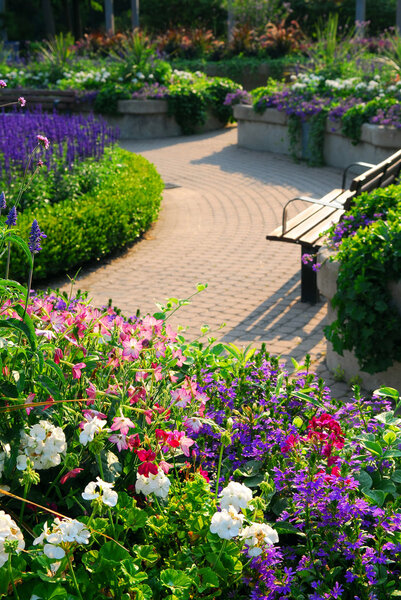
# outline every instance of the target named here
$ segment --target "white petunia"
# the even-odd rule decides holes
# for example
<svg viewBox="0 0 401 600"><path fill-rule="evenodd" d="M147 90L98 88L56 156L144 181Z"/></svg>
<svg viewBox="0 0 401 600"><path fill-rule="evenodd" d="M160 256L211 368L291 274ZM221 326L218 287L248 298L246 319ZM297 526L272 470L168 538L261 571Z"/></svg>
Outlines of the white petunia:
<svg viewBox="0 0 401 600"><path fill-rule="evenodd" d="M55 518L51 528L45 522L41 535L33 541L33 545L43 545L43 552L49 559L60 560L65 556L64 544L76 543L79 544L88 544L90 537L90 533L84 524L74 519L63 519Z"/></svg>
<svg viewBox="0 0 401 600"><path fill-rule="evenodd" d="M17 470L25 470L27 466L27 459L29 458L33 465L34 469L48 469L61 463L61 455L65 454L67 447L65 435L62 429L45 420L41 420L30 428L28 432L21 430L21 442L20 453L17 459Z"/></svg>
<svg viewBox="0 0 401 600"><path fill-rule="evenodd" d="M266 524L261 524L253 523L252 525L244 528L241 533L241 537L245 542L245 543L248 548L248 555L251 557L259 556L263 551L264 547L278 543L279 539L277 532L273 528Z"/></svg>
<svg viewBox="0 0 401 600"><path fill-rule="evenodd" d="M227 509L232 506L238 511L247 508L248 504L252 499L252 491L246 486L237 482L232 481L219 493L220 501L220 507L223 509Z"/></svg>
<svg viewBox="0 0 401 600"><path fill-rule="evenodd" d="M110 507L114 507L118 501L118 494L112 489L114 484L103 481L99 476L96 481L91 482L86 486L82 496L85 500L92 500L100 498L103 503Z"/></svg>
<svg viewBox="0 0 401 600"><path fill-rule="evenodd" d="M5 542L17 541L17 547L15 552L18 553L25 548L25 543L21 531L12 518L8 514L1 510L0 513L0 568L8 561L9 553L4 549Z"/></svg>
<svg viewBox="0 0 401 600"><path fill-rule="evenodd" d="M224 509L220 512L216 512L212 517L210 528L211 533L216 533L221 539L231 539L239 535L242 525L243 519L243 515L238 513L234 507L230 506L228 510Z"/></svg>
<svg viewBox="0 0 401 600"><path fill-rule="evenodd" d="M168 497L169 490L171 483L169 479L162 470L160 467L156 475L150 473L149 476L142 475L138 474L136 483L135 488L137 493L142 493L146 496L152 493L159 497L164 498Z"/></svg>
<svg viewBox="0 0 401 600"><path fill-rule="evenodd" d="M86 445L94 439L95 434L99 433L106 425L106 421L99 418L95 416L95 417L86 423L84 425L79 437L81 444Z"/></svg>

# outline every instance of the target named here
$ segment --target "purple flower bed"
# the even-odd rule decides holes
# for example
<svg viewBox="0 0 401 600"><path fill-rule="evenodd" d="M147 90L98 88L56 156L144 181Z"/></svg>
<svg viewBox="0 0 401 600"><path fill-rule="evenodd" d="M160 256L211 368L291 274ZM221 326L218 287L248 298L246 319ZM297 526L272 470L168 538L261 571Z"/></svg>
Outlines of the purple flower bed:
<svg viewBox="0 0 401 600"><path fill-rule="evenodd" d="M38 155L49 170L71 169L74 164L88 158L100 159L104 155L105 147L113 143L116 138L115 134L102 118L82 115L64 115L56 113L47 113L36 110L35 111L3 113L0 116L0 177L11 179L15 170L22 172L27 165L29 156L37 145L37 134L43 134L50 140L50 148L45 152L38 149ZM36 167L32 160L31 169Z"/></svg>
<svg viewBox="0 0 401 600"><path fill-rule="evenodd" d="M154 83L145 83L142 88L132 93L132 99L142 100L149 99L164 99L168 97L168 93L169 91L167 87L156 82Z"/></svg>

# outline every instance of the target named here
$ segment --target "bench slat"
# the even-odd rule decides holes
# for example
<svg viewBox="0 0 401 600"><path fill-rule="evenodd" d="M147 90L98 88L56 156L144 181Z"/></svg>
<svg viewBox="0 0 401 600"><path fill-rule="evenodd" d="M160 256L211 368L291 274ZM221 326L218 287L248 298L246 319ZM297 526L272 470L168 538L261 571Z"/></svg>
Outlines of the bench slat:
<svg viewBox="0 0 401 600"><path fill-rule="evenodd" d="M302 236L302 243L307 244L311 246L323 246L326 237L321 234L329 229L333 223L337 223L345 212L345 210L337 209L330 217L320 223L318 227L310 231L304 236Z"/></svg>
<svg viewBox="0 0 401 600"><path fill-rule="evenodd" d="M297 243L303 242L308 233L312 231L316 231L316 228L319 228L320 224L325 221L339 209L335 208L327 207L323 207L323 208L294 228L290 232L286 232L283 237L283 239L291 240ZM320 228L321 232L325 230Z"/></svg>

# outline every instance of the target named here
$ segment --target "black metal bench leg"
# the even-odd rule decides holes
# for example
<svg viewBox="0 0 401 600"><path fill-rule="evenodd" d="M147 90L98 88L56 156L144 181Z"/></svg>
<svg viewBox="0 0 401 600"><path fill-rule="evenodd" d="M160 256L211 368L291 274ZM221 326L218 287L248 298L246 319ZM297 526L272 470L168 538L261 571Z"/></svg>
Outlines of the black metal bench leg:
<svg viewBox="0 0 401 600"><path fill-rule="evenodd" d="M319 292L317 286L317 274L312 267L316 262L316 255L319 248L312 248L308 246L301 245L301 302L307 302L313 304L317 303L319 300ZM302 257L304 254L311 255L313 260L304 264Z"/></svg>

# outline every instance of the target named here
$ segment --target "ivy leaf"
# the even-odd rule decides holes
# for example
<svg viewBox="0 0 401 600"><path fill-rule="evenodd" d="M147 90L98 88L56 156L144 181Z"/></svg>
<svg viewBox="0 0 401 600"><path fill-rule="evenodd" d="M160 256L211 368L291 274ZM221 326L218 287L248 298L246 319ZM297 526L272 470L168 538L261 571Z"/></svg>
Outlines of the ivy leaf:
<svg viewBox="0 0 401 600"><path fill-rule="evenodd" d="M171 568L161 571L160 577L160 581L164 586L169 588L174 591L175 589L181 590L189 588L193 583L191 578L190 578L184 573Z"/></svg>

